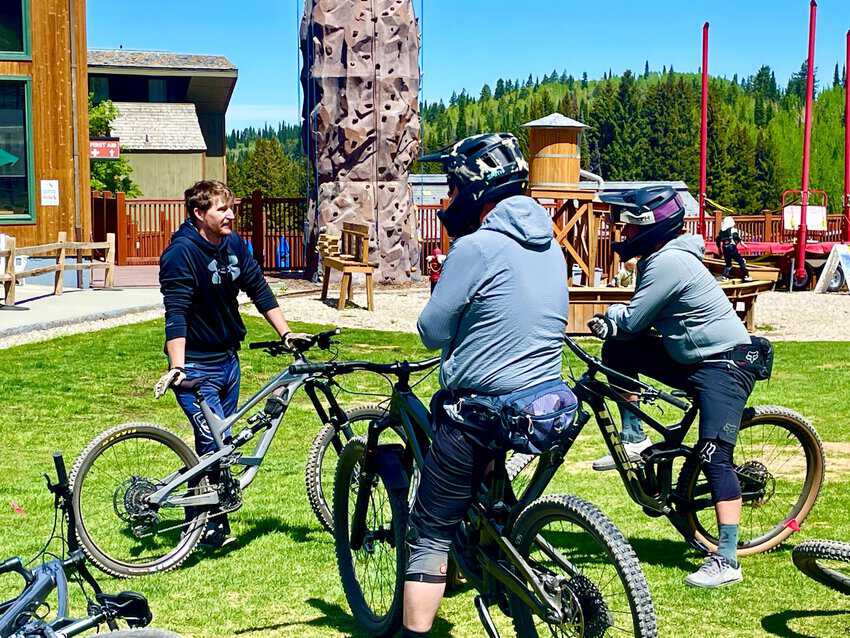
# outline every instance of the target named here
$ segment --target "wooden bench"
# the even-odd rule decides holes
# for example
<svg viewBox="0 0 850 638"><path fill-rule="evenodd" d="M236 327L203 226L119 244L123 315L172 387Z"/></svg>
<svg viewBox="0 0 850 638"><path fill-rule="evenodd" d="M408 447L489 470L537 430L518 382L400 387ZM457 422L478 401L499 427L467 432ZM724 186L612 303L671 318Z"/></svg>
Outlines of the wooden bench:
<svg viewBox="0 0 850 638"><path fill-rule="evenodd" d="M324 267L324 274L321 299L326 301L332 271L336 270L342 273L338 305L338 310L343 310L353 295L352 277L353 273L364 273L366 280L367 310L374 311L373 290L373 277L374 265L368 262L369 252L368 248L369 228L366 224L343 222L342 235L321 234L318 240L317 248Z"/></svg>

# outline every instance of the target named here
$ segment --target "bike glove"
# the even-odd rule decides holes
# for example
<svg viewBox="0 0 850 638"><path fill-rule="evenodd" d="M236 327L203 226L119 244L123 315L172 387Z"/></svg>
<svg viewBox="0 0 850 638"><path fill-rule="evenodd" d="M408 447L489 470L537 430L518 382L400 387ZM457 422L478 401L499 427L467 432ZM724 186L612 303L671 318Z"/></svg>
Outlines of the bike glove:
<svg viewBox="0 0 850 638"><path fill-rule="evenodd" d="M287 332L281 337L281 339L284 345L288 350L295 351L305 350L310 344L313 335L305 333Z"/></svg>
<svg viewBox="0 0 850 638"><path fill-rule="evenodd" d="M185 370L181 367L174 367L160 377L154 387L154 395L155 399L161 398L171 386L177 387L186 379Z"/></svg>
<svg viewBox="0 0 850 638"><path fill-rule="evenodd" d="M602 314L596 314L588 323L587 325L593 335L603 341L609 338L615 337L617 333L617 325L609 318Z"/></svg>

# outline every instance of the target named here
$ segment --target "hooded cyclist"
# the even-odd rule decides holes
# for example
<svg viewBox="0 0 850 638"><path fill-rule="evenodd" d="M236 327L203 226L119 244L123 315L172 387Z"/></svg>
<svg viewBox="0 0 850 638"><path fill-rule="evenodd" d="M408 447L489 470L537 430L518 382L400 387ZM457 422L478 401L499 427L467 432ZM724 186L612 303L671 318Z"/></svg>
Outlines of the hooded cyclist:
<svg viewBox="0 0 850 638"><path fill-rule="evenodd" d="M477 397L506 405L520 393L530 401L544 397L552 405L574 405L576 399L561 380L561 356L568 310L565 261L559 245L554 241L550 215L532 199L523 195L529 172L516 139L508 134L485 134L468 138L421 160L441 162L448 176L450 204L438 217L454 241L443 265L441 277L418 321L418 330L425 346L442 350L440 389L431 402L435 436L425 461L408 532L409 557L404 594L404 636L424 636L429 632L444 592L449 548L494 453L490 432L473 436L458 423L456 407Z"/></svg>
<svg viewBox="0 0 850 638"><path fill-rule="evenodd" d="M684 579L691 586L716 587L742 581L742 574L736 553L742 502L740 486L731 462L742 415L755 381L755 375L733 363L733 351L740 346L749 346L752 340L719 285L702 262L705 249L703 238L683 233L685 210L679 195L671 187L648 187L616 195L602 195L602 201L610 204L613 222L624 223L623 240L612 245L623 261L637 257L635 293L628 305L615 304L589 322L590 330L603 341L602 356L604 364L632 377L643 374L689 393L699 406L699 440L696 447L711 491L719 527L719 545L716 553L709 555L699 570ZM620 406L623 445L632 460L639 461L641 452L652 444L642 429L638 416L627 408L629 402L637 402L639 396L626 394ZM603 471L616 467L610 455L593 462L593 469Z"/></svg>

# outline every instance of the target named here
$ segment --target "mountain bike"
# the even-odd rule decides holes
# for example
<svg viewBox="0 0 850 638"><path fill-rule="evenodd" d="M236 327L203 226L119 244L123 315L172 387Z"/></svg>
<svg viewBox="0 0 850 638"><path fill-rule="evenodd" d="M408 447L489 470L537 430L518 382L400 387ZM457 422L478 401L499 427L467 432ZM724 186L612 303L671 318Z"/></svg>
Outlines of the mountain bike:
<svg viewBox="0 0 850 638"><path fill-rule="evenodd" d="M306 472L309 499L320 522L329 529L330 514L320 482L332 457L326 450L337 450L370 420L383 416L379 407L360 408L346 412L338 403L332 385L313 374L294 374L285 368L230 416L222 420L213 413L199 392L204 377L185 382L180 386L194 392L218 448L198 458L193 449L168 429L149 423L127 423L112 428L95 437L80 455L72 468L72 504L77 520L76 532L83 550L98 568L111 575L127 577L171 570L185 561L196 546L209 519L240 508L245 491L253 483L296 391L303 386L324 426L319 433L320 443L312 445ZM251 343L250 348L265 350L270 356L293 355L296 362L307 363L306 353L313 347L330 351L339 328L315 335L299 349L291 353L280 341ZM264 407L248 418L246 427L227 440L224 433L265 400ZM259 434L253 451L246 453L242 449Z"/></svg>
<svg viewBox="0 0 850 638"><path fill-rule="evenodd" d="M19 556L0 563L0 575L15 573L22 578L24 585L19 595L10 600L0 603L0 638L69 638L105 624L113 632L97 635L112 638L180 638L175 634L160 629L144 628L151 622L152 616L147 600L140 594L128 591L117 594L104 593L87 568L85 556L78 546L74 531L74 512L70 504L71 496L63 457L58 452L53 457L58 480L54 484L46 474L47 487L54 496L54 521L51 535L37 556L25 565ZM69 618L69 580L79 585L87 601L87 616L83 618ZM45 620L50 610L47 600L53 591L57 593L58 604L54 620ZM52 544L57 540L62 544L61 556L54 555L50 550ZM52 558L31 569L28 565L46 556ZM129 625L130 630L118 630L118 619Z"/></svg>
<svg viewBox="0 0 850 638"><path fill-rule="evenodd" d="M596 636L610 635L657 636L656 618L648 586L632 547L609 519L592 504L570 495L541 496L582 426L577 422L563 438L563 444L544 454L532 481L518 498L514 494L505 465L505 451L497 454L492 472L469 511L451 556L471 585L477 589L476 606L487 636L499 636L489 609L495 605L511 616L518 636L559 635ZM296 364L290 367L293 374L320 373L331 377L360 370L396 377L386 413L369 424L367 436L354 438L344 446L337 464L334 491L334 539L342 585L352 613L369 635L390 636L400 628L406 555L405 537L412 487L433 435L428 410L410 389L410 374L423 370L423 364L404 361L386 365L366 362L333 362L325 364ZM404 434L399 443L397 433L400 426Z"/></svg>
<svg viewBox="0 0 850 638"><path fill-rule="evenodd" d="M691 546L704 553L716 550L718 539L716 516L708 485L695 449L683 442L698 415L698 408L686 393L675 391L671 394L613 370L585 351L571 338L566 339L567 346L588 368L574 383L573 390L584 410L594 415L604 440L629 495L649 517L665 517ZM823 448L817 432L803 416L789 409L778 406L758 406L745 408L733 459L734 469L741 486L743 506L738 547L739 556L770 550L798 531L815 503L824 478L825 464ZM662 436L662 440L643 451L639 462L632 461L623 446L618 429L607 407L607 400L617 401ZM622 402L623 387L639 387L641 404L658 405L660 401L685 413L677 424L665 426L634 404ZM509 465L520 483L535 468L536 460L524 454L511 459Z"/></svg>
<svg viewBox="0 0 850 638"><path fill-rule="evenodd" d="M797 545L792 551L792 559L795 566L803 573L814 580L846 595L850 595L850 543L825 540L810 540Z"/></svg>

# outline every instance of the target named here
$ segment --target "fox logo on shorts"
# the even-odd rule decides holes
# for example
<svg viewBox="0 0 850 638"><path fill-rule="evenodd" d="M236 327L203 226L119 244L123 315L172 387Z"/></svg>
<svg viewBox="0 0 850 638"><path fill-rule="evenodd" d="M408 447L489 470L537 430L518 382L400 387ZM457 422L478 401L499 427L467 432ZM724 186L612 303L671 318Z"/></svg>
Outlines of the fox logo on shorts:
<svg viewBox="0 0 850 638"><path fill-rule="evenodd" d="M716 444L712 442L706 442L702 448L700 452L700 459L705 463L710 463L714 453L716 452L717 448Z"/></svg>

